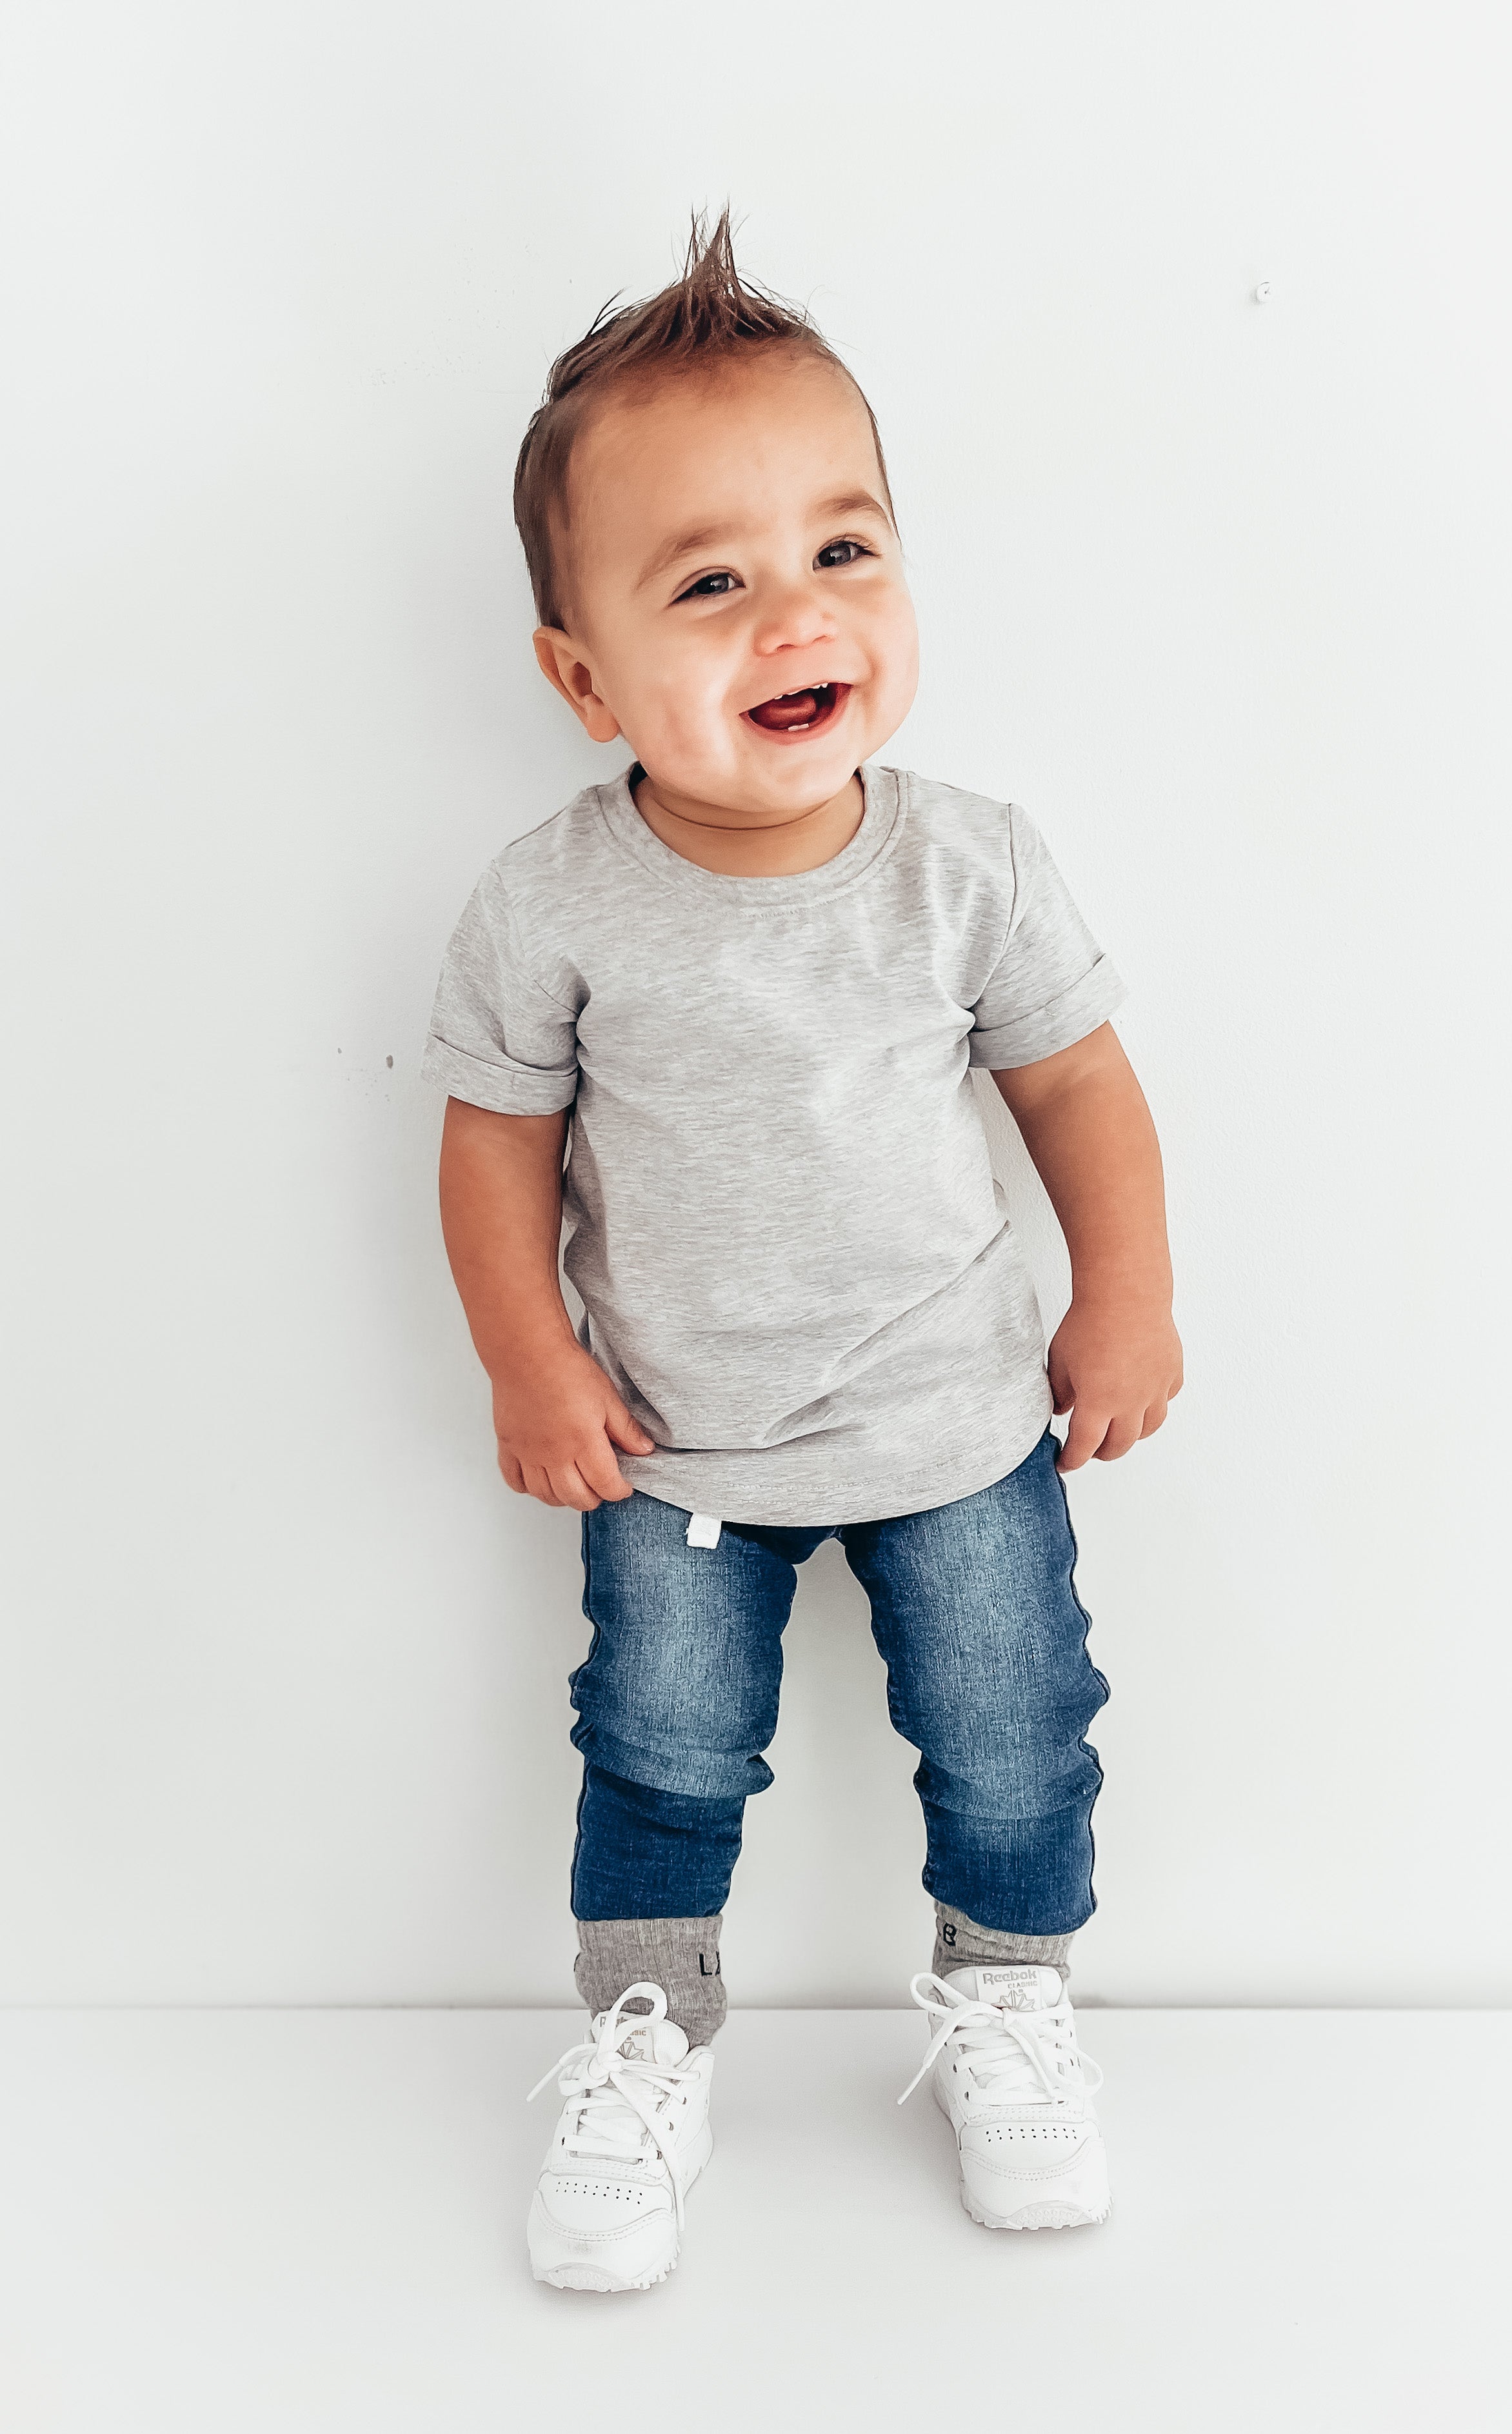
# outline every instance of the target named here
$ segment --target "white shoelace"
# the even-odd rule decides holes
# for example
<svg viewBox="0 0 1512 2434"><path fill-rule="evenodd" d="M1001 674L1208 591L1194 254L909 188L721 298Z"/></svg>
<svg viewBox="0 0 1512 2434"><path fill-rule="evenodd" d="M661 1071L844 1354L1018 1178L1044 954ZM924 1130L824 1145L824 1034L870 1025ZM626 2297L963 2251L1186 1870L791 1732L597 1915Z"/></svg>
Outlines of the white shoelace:
<svg viewBox="0 0 1512 2434"><path fill-rule="evenodd" d="M653 2150L668 2168L679 2228L683 2220L683 2198L679 2176L674 2163L675 2125L665 2117L668 2103L681 2092L686 2074L682 2064L660 2064L626 2056L618 2048L627 2031L644 2027L653 2033L655 2023L667 2015L664 1991L647 1982L628 1987L602 2019L596 2034L570 2048L532 2089L525 2101L533 2101L554 2078L574 2117L564 2137L568 2152L576 2158L625 2163L639 2160ZM650 2013L623 2017L624 2005L635 1998L647 1999Z"/></svg>
<svg viewBox="0 0 1512 2434"><path fill-rule="evenodd" d="M1054 2006L1025 2014L971 1997L932 1972L923 1972L910 1981L913 1999L926 2014L938 2022L918 2072L897 2101L901 2105L914 2093L947 2045L956 2045L967 2059L974 2085L994 2103L1058 2101L1079 2085L1093 2094L1103 2082L1098 2065L1075 2049L1071 2005Z"/></svg>

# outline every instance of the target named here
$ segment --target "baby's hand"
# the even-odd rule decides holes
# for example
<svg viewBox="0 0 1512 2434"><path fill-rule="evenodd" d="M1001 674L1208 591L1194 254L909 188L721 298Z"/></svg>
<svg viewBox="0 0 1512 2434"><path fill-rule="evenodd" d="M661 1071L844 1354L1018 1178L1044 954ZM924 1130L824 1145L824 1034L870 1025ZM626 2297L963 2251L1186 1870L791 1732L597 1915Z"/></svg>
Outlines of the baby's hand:
<svg viewBox="0 0 1512 2434"><path fill-rule="evenodd" d="M624 1500L634 1493L619 1469L614 1448L636 1455L654 1451L654 1440L634 1421L597 1363L570 1339L515 1365L493 1380L493 1410L499 1466L508 1487L549 1505L593 1511L603 1500Z"/></svg>
<svg viewBox="0 0 1512 2434"><path fill-rule="evenodd" d="M1183 1383L1182 1347L1167 1305L1114 1299L1096 1302L1074 1299L1050 1346L1048 1367L1056 1414L1072 1414L1071 1424L1057 1466L1061 1473L1073 1471L1091 1459L1115 1460L1163 1424L1168 1403Z"/></svg>

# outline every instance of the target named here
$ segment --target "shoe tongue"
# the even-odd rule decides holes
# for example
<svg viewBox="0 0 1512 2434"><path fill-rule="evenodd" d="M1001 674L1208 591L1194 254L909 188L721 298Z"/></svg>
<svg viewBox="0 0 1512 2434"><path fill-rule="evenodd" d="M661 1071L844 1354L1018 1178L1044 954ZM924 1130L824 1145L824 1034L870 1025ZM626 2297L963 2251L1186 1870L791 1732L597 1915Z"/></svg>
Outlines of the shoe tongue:
<svg viewBox="0 0 1512 2434"><path fill-rule="evenodd" d="M680 2028L665 2018L655 2018L631 2016L622 2018L617 2045L619 2052L627 2060L664 2065L674 2065L682 2061L689 2051L688 2039Z"/></svg>
<svg viewBox="0 0 1512 2434"><path fill-rule="evenodd" d="M978 2000L1007 2010L1027 2012L1055 2007L1063 1999L1063 1983L1059 1972L1053 1967L1024 1964L991 1967L964 1968L952 1973L947 1982Z"/></svg>

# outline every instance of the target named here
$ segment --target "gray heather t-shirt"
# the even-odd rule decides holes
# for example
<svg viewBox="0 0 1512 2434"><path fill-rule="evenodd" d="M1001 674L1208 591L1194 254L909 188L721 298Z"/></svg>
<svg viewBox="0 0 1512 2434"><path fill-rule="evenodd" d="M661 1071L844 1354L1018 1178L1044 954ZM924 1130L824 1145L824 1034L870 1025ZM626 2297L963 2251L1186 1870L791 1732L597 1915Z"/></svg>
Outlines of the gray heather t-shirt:
<svg viewBox="0 0 1512 2434"><path fill-rule="evenodd" d="M1103 1022L1124 990L1080 917L1034 825L1022 812L894 769L867 767L862 825L833 862L799 876L743 879L706 872L664 846L635 811L629 778L589 789L490 864L460 919L443 968L422 1071L456 1099L507 1114L573 1110L565 1184L566 1269L585 1306L582 1339L658 1447L621 1465L634 1486L681 1508L730 1521L787 1525L884 1518L957 1500L994 1483L1032 1450L1051 1413L1035 1291L1008 1225L967 1069L1025 1066L1075 1043Z"/></svg>

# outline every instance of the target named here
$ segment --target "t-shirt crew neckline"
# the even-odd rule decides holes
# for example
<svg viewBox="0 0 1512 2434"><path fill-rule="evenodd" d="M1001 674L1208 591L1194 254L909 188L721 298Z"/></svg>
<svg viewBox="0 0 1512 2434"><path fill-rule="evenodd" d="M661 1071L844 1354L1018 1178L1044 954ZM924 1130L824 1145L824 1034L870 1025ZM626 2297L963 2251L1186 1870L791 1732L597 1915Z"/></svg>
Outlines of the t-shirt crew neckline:
<svg viewBox="0 0 1512 2434"><path fill-rule="evenodd" d="M805 872L774 876L743 877L710 871L679 855L654 832L636 809L631 781L643 772L636 763L616 780L596 790L603 818L614 840L658 882L701 900L706 907L719 900L752 910L775 910L816 902L843 892L871 872L892 851L904 814L903 772L868 764L858 771L864 793L863 817L852 838L833 860Z"/></svg>

